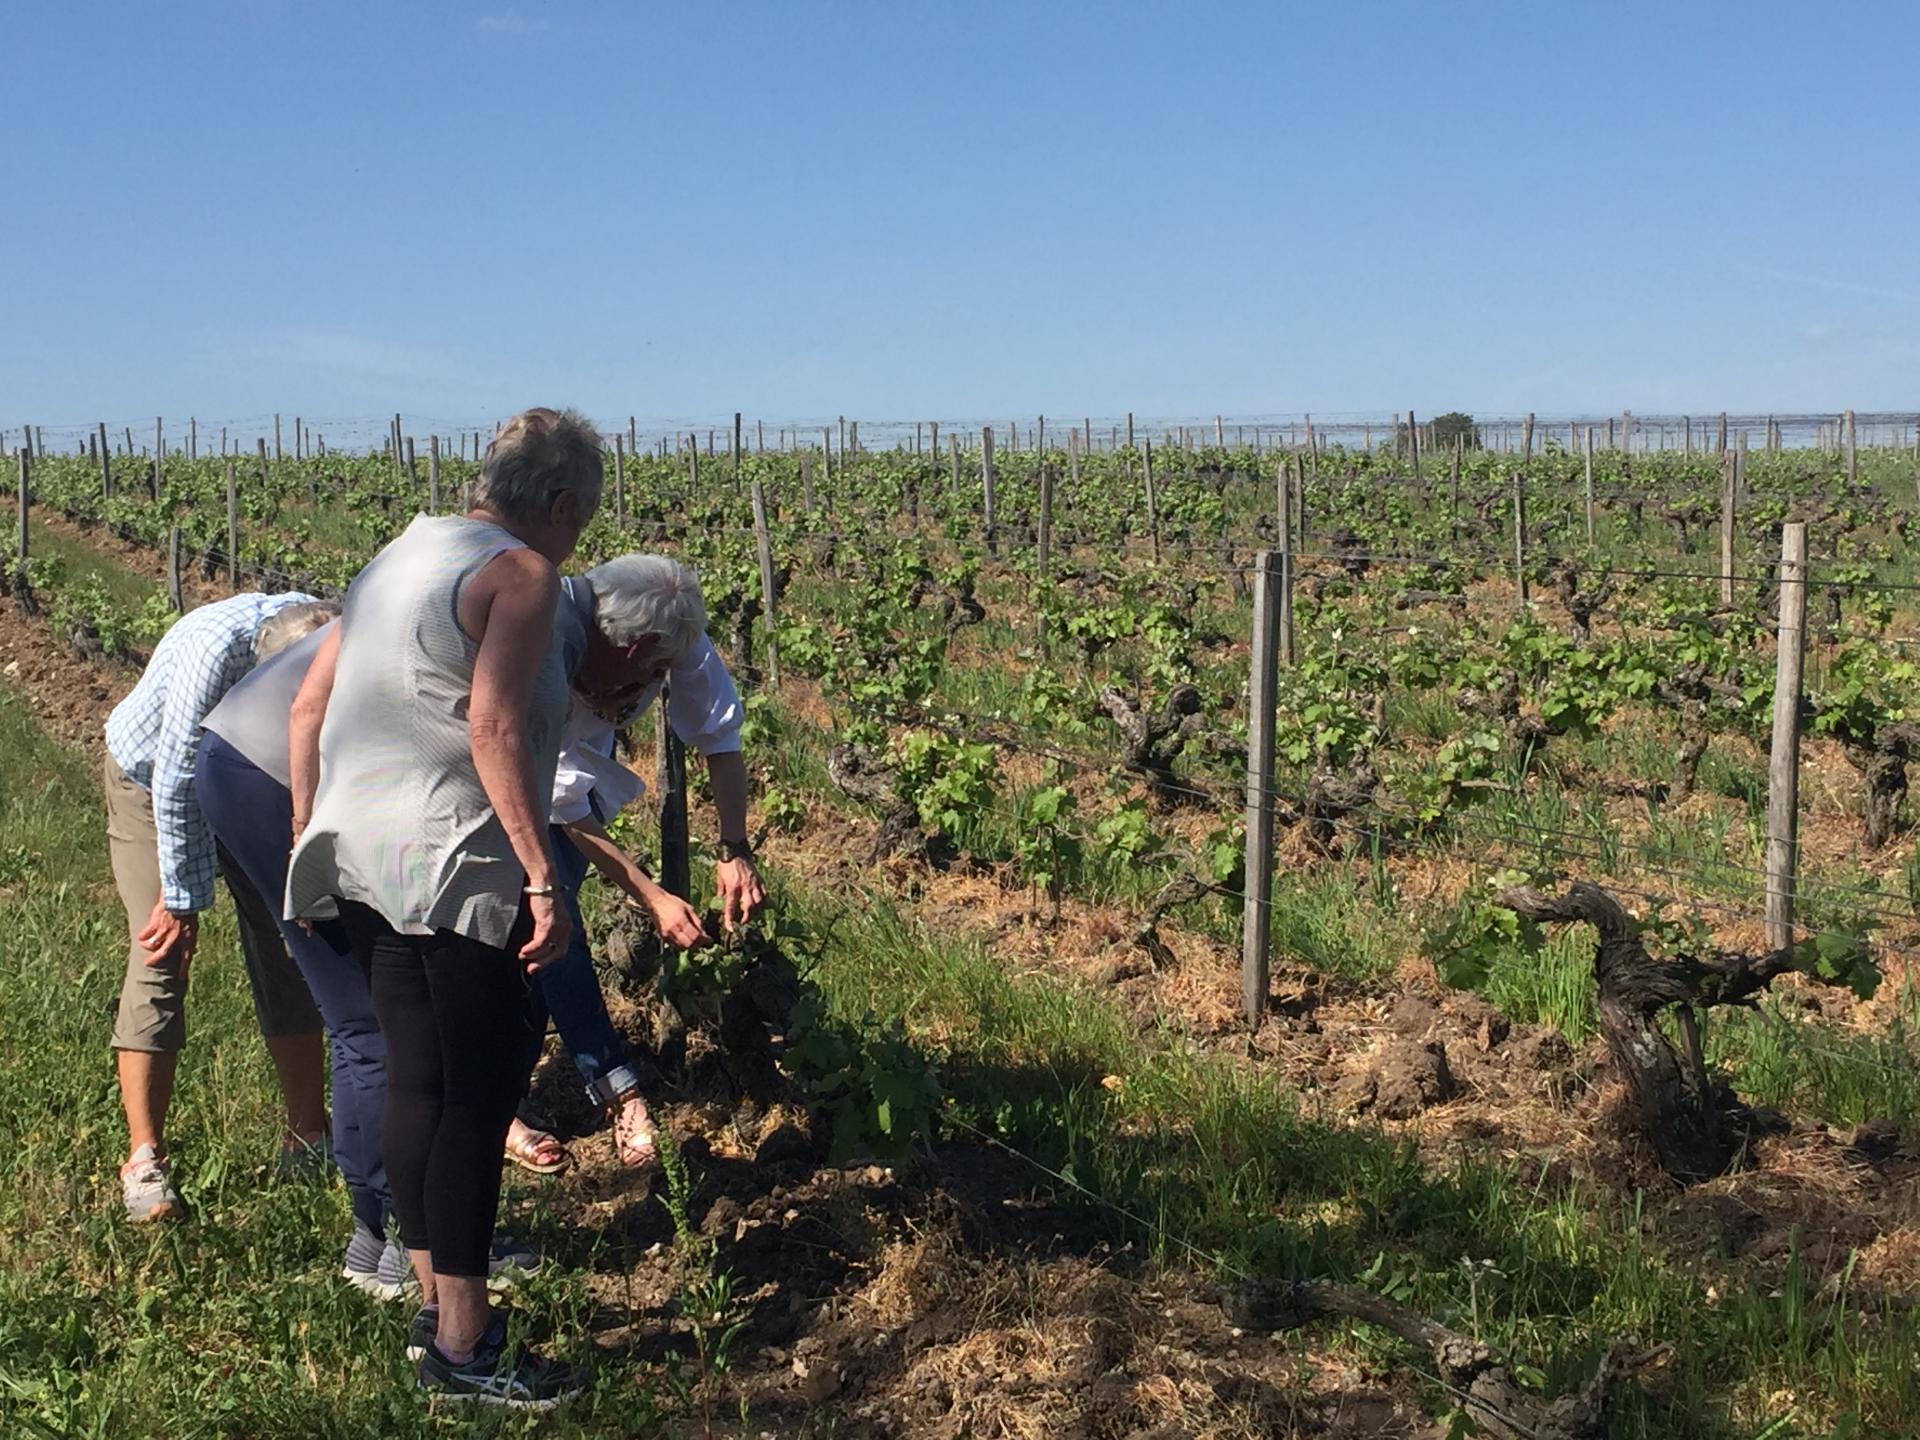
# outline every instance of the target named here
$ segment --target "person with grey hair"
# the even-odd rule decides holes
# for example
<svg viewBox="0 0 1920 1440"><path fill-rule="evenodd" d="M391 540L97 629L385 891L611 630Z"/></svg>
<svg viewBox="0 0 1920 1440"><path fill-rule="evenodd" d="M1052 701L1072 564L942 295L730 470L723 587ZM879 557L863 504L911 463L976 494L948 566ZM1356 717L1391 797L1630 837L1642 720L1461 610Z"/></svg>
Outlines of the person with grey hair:
<svg viewBox="0 0 1920 1440"><path fill-rule="evenodd" d="M281 1164L294 1168L328 1151L328 1128L320 1018L304 981L282 942L273 915L220 846L197 801L194 787L197 752L206 715L255 664L328 621L339 607L299 592L271 595L249 592L197 608L176 622L159 642L139 682L107 719L103 769L112 870L128 917L130 944L112 1039L129 1136L129 1158L121 1169L124 1205L130 1218L141 1222L175 1215L181 1208L165 1140L165 1124L186 1032L185 1001L200 915L214 903L216 876L224 877L239 914L241 947L258 1023L277 1073L287 1112Z"/></svg>
<svg viewBox="0 0 1920 1440"><path fill-rule="evenodd" d="M612 559L562 583L562 606L572 606L587 624L589 658L573 678L574 704L568 718L552 801L553 842L574 926L567 954L539 973L543 999L591 1099L608 1113L619 1161L635 1169L657 1163L656 1133L627 1049L608 1017L580 913L578 893L590 866L623 893L628 905L649 915L664 940L686 950L709 940L697 910L647 875L608 835L607 824L645 791L643 782L615 758L615 732L636 720L667 688L668 719L682 743L707 762L718 817L721 858L715 870L724 924L729 931L758 912L767 897L746 834L747 778L739 740L743 712L737 688L706 633L707 615L696 576L664 555L630 554ZM528 1144L553 1140L542 1132L530 1131Z"/></svg>
<svg viewBox="0 0 1920 1440"><path fill-rule="evenodd" d="M284 911L289 918L340 919L369 977L373 1004L387 1047L383 1150L394 1209L435 1328L419 1363L419 1385L451 1398L544 1409L581 1391L579 1374L508 1341L504 1319L491 1311L486 1291L506 1136L544 1027L535 1027L532 973L566 953L570 924L546 819L572 674L588 642L577 619L561 608L559 571L595 513L604 479L599 437L578 413L534 408L506 422L487 451L465 515L419 516L353 580L336 633L317 650L293 705L288 735L293 848Z"/></svg>

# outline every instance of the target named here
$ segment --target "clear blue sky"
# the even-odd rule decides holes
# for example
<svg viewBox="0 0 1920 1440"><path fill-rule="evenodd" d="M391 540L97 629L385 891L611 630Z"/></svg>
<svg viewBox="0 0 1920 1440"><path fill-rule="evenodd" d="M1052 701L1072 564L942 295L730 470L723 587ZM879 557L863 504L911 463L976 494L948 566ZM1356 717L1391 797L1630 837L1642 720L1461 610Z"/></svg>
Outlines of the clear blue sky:
<svg viewBox="0 0 1920 1440"><path fill-rule="evenodd" d="M1485 412L1920 407L1920 7L1783 5L1201 4L656 3L18 2L5 23L0 424L197 413L494 417L530 403L577 403L598 416L775 418L1258 413L1467 408Z"/></svg>

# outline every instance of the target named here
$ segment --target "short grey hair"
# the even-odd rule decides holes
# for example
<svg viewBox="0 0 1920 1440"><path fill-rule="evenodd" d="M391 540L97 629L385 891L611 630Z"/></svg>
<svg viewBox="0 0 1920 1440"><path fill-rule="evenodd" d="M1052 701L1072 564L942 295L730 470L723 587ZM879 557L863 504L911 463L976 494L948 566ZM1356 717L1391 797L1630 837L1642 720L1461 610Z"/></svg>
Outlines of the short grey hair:
<svg viewBox="0 0 1920 1440"><path fill-rule="evenodd" d="M509 520L524 522L545 519L556 491L569 490L579 495L585 516L590 519L600 500L604 482L602 440L592 424L577 411L539 407L522 412L504 423L485 453L478 476L469 487L468 506L483 509Z"/></svg>
<svg viewBox="0 0 1920 1440"><path fill-rule="evenodd" d="M341 612L341 605L333 600L299 602L278 610L259 625L254 635L254 651L256 662L264 661L337 618Z"/></svg>
<svg viewBox="0 0 1920 1440"><path fill-rule="evenodd" d="M708 616L697 576L690 569L661 554L629 553L606 561L588 570L584 576L594 592L596 628L614 645L629 645L648 635L661 635L674 660L686 655L707 630Z"/></svg>

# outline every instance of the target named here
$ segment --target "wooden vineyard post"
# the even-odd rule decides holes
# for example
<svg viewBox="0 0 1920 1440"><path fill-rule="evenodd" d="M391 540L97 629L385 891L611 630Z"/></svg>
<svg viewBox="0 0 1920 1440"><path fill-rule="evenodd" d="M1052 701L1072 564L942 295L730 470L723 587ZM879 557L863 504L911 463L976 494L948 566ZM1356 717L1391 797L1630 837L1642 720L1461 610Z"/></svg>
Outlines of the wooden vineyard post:
<svg viewBox="0 0 1920 1440"><path fill-rule="evenodd" d="M1043 585L1050 578L1053 496L1053 475L1051 467L1042 459L1038 478L1039 504L1037 547L1038 578Z"/></svg>
<svg viewBox="0 0 1920 1440"><path fill-rule="evenodd" d="M624 473L627 446L626 437L615 434L615 514L617 527L624 530L626 523L625 478Z"/></svg>
<svg viewBox="0 0 1920 1440"><path fill-rule="evenodd" d="M157 503L161 497L163 482L164 436L162 418L156 416L154 454L151 478L151 499Z"/></svg>
<svg viewBox="0 0 1920 1440"><path fill-rule="evenodd" d="M258 466L262 483L264 490L269 479L268 460L266 450L266 441L263 436L257 439L257 452Z"/></svg>
<svg viewBox="0 0 1920 1440"><path fill-rule="evenodd" d="M961 443L958 435L950 435L951 471L950 485L953 494L957 497L961 488Z"/></svg>
<svg viewBox="0 0 1920 1440"><path fill-rule="evenodd" d="M775 577L766 503L762 483L756 480L751 486L751 496L761 594L766 660L766 685L769 690L779 687L779 667L776 634L775 593Z"/></svg>
<svg viewBox="0 0 1920 1440"><path fill-rule="evenodd" d="M430 435L429 440L429 513L438 515L441 508L440 470L440 443L437 435Z"/></svg>
<svg viewBox="0 0 1920 1440"><path fill-rule="evenodd" d="M742 412L734 412L732 451L732 476L734 489L737 494L740 487L742 475Z"/></svg>
<svg viewBox="0 0 1920 1440"><path fill-rule="evenodd" d="M1151 549L1151 558L1156 565L1160 564L1161 554L1157 514L1157 498L1153 468L1153 446L1148 439L1143 445L1143 465L1147 512Z"/></svg>
<svg viewBox="0 0 1920 1440"><path fill-rule="evenodd" d="M17 509L17 559L24 563L29 557L29 517L31 470L30 451L24 443L17 453L18 472Z"/></svg>
<svg viewBox="0 0 1920 1440"><path fill-rule="evenodd" d="M1225 449L1223 417L1217 414L1215 419L1216 448Z"/></svg>
<svg viewBox="0 0 1920 1440"><path fill-rule="evenodd" d="M228 573L229 585L237 589L239 582L238 536L239 532L236 467L235 462L230 458L226 463L227 547Z"/></svg>
<svg viewBox="0 0 1920 1440"><path fill-rule="evenodd" d="M1857 437L1855 413L1850 409L1844 412L1844 442L1848 484L1852 485L1857 483L1858 475L1856 441Z"/></svg>
<svg viewBox="0 0 1920 1440"><path fill-rule="evenodd" d="M1413 474L1416 490L1424 491L1421 469L1421 459L1419 435L1414 411L1410 410L1407 414L1407 424Z"/></svg>
<svg viewBox="0 0 1920 1440"><path fill-rule="evenodd" d="M655 706L658 777L660 793L660 884L671 893L685 900L690 898L691 887L685 754L683 746L668 720L670 682L663 687Z"/></svg>
<svg viewBox="0 0 1920 1440"><path fill-rule="evenodd" d="M823 483L830 487L832 476L832 432L830 428L823 426L823 458L822 475Z"/></svg>
<svg viewBox="0 0 1920 1440"><path fill-rule="evenodd" d="M1683 452L1689 455L1693 454L1693 437L1690 417L1684 416L1680 418L1683 431Z"/></svg>
<svg viewBox="0 0 1920 1440"><path fill-rule="evenodd" d="M1724 454L1728 444L1728 416L1726 412L1721 412L1719 416L1716 446L1717 452Z"/></svg>
<svg viewBox="0 0 1920 1440"><path fill-rule="evenodd" d="M276 462L283 458L281 431L281 416L277 413L273 416L274 426L274 458Z"/></svg>
<svg viewBox="0 0 1920 1440"><path fill-rule="evenodd" d="M1457 434L1450 469L1449 497L1450 531L1452 540L1457 542L1459 537L1459 492L1464 444L1464 436Z"/></svg>
<svg viewBox="0 0 1920 1440"><path fill-rule="evenodd" d="M937 463L939 447L939 421L928 421L928 439L926 454L933 463Z"/></svg>
<svg viewBox="0 0 1920 1440"><path fill-rule="evenodd" d="M1585 450L1584 461L1585 483L1585 524L1587 541L1590 546L1595 542L1594 452L1595 440L1595 427L1588 425L1585 429Z"/></svg>
<svg viewBox="0 0 1920 1440"><path fill-rule="evenodd" d="M764 455L765 451L764 434L764 420L756 419L756 453Z"/></svg>
<svg viewBox="0 0 1920 1440"><path fill-rule="evenodd" d="M308 448L305 442L303 421L300 416L296 416L294 426L294 458L298 460L306 457Z"/></svg>
<svg viewBox="0 0 1920 1440"><path fill-rule="evenodd" d="M1274 821L1273 796L1280 602L1285 563L1279 553L1261 550L1255 558L1250 668L1245 825L1245 886L1242 945L1242 1009L1249 1030L1258 1030L1268 1004Z"/></svg>
<svg viewBox="0 0 1920 1440"><path fill-rule="evenodd" d="M1296 458L1294 474L1295 500L1294 512L1297 535L1303 543L1309 535L1309 518L1306 462L1304 458Z"/></svg>
<svg viewBox="0 0 1920 1440"><path fill-rule="evenodd" d="M982 428L982 460L983 514L985 540L989 553L995 553L996 538L995 531L996 526L994 452L994 436L992 426Z"/></svg>
<svg viewBox="0 0 1920 1440"><path fill-rule="evenodd" d="M810 452L802 452L800 456L800 473L803 507L810 515L815 507L815 500L813 484L813 470ZM956 456L956 473L957 471L957 454Z"/></svg>
<svg viewBox="0 0 1920 1440"><path fill-rule="evenodd" d="M190 415L187 444L187 457L190 461L197 458L197 419Z"/></svg>
<svg viewBox="0 0 1920 1440"><path fill-rule="evenodd" d="M181 529L176 524L170 531L168 553L168 590L170 602L176 613L184 613L184 595L182 579L182 559L183 539Z"/></svg>
<svg viewBox="0 0 1920 1440"><path fill-rule="evenodd" d="M103 501L110 500L112 495L112 483L107 432L103 421L98 424L98 457Z"/></svg>
<svg viewBox="0 0 1920 1440"><path fill-rule="evenodd" d="M413 436L408 436L404 438L405 476L410 490L417 486L418 480ZM276 444L276 461L279 457L279 452Z"/></svg>
<svg viewBox="0 0 1920 1440"><path fill-rule="evenodd" d="M1719 595L1722 606L1731 606L1733 602L1733 573L1736 494L1736 472L1735 451L1728 450L1723 453L1720 530L1720 570Z"/></svg>
<svg viewBox="0 0 1920 1440"><path fill-rule="evenodd" d="M1134 423L1134 417L1132 412L1127 412L1125 426L1126 434L1126 445L1128 449L1133 449L1135 444Z"/></svg>
<svg viewBox="0 0 1920 1440"><path fill-rule="evenodd" d="M637 424L636 417L630 415L627 430L627 447L629 452L638 458L637 431Z"/></svg>
<svg viewBox="0 0 1920 1440"><path fill-rule="evenodd" d="M1776 948L1791 944L1796 880L1800 720L1806 605L1806 527L1803 521L1784 524L1779 578L1780 607L1768 798L1768 839L1765 865L1767 886L1765 911L1768 944Z"/></svg>
<svg viewBox="0 0 1920 1440"><path fill-rule="evenodd" d="M1535 426L1535 415L1529 412L1524 422L1522 442L1522 457L1523 463L1530 460Z"/></svg>
<svg viewBox="0 0 1920 1440"><path fill-rule="evenodd" d="M1519 602L1523 607L1530 601L1529 590L1525 567L1525 506L1524 483L1521 472L1516 469L1512 474L1512 510L1514 537L1515 577Z"/></svg>
<svg viewBox="0 0 1920 1440"><path fill-rule="evenodd" d="M1292 598L1293 580L1293 525L1290 466L1283 455L1278 477L1277 488L1279 546L1279 564L1277 574L1279 590L1277 613L1278 635L1277 651L1279 663L1288 669L1294 665L1294 628Z"/></svg>

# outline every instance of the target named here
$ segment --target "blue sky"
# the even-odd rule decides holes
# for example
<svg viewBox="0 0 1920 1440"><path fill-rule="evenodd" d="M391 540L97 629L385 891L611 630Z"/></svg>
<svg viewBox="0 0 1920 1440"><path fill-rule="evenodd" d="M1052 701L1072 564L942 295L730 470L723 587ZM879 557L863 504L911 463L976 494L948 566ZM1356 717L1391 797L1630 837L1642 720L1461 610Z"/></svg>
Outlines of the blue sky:
<svg viewBox="0 0 1920 1440"><path fill-rule="evenodd" d="M22 4L7 15L0 423L270 412L482 419L535 403L577 403L597 416L786 418L1334 412L1881 409L1920 407L1919 6L1487 4L1206 5L382 3Z"/></svg>

